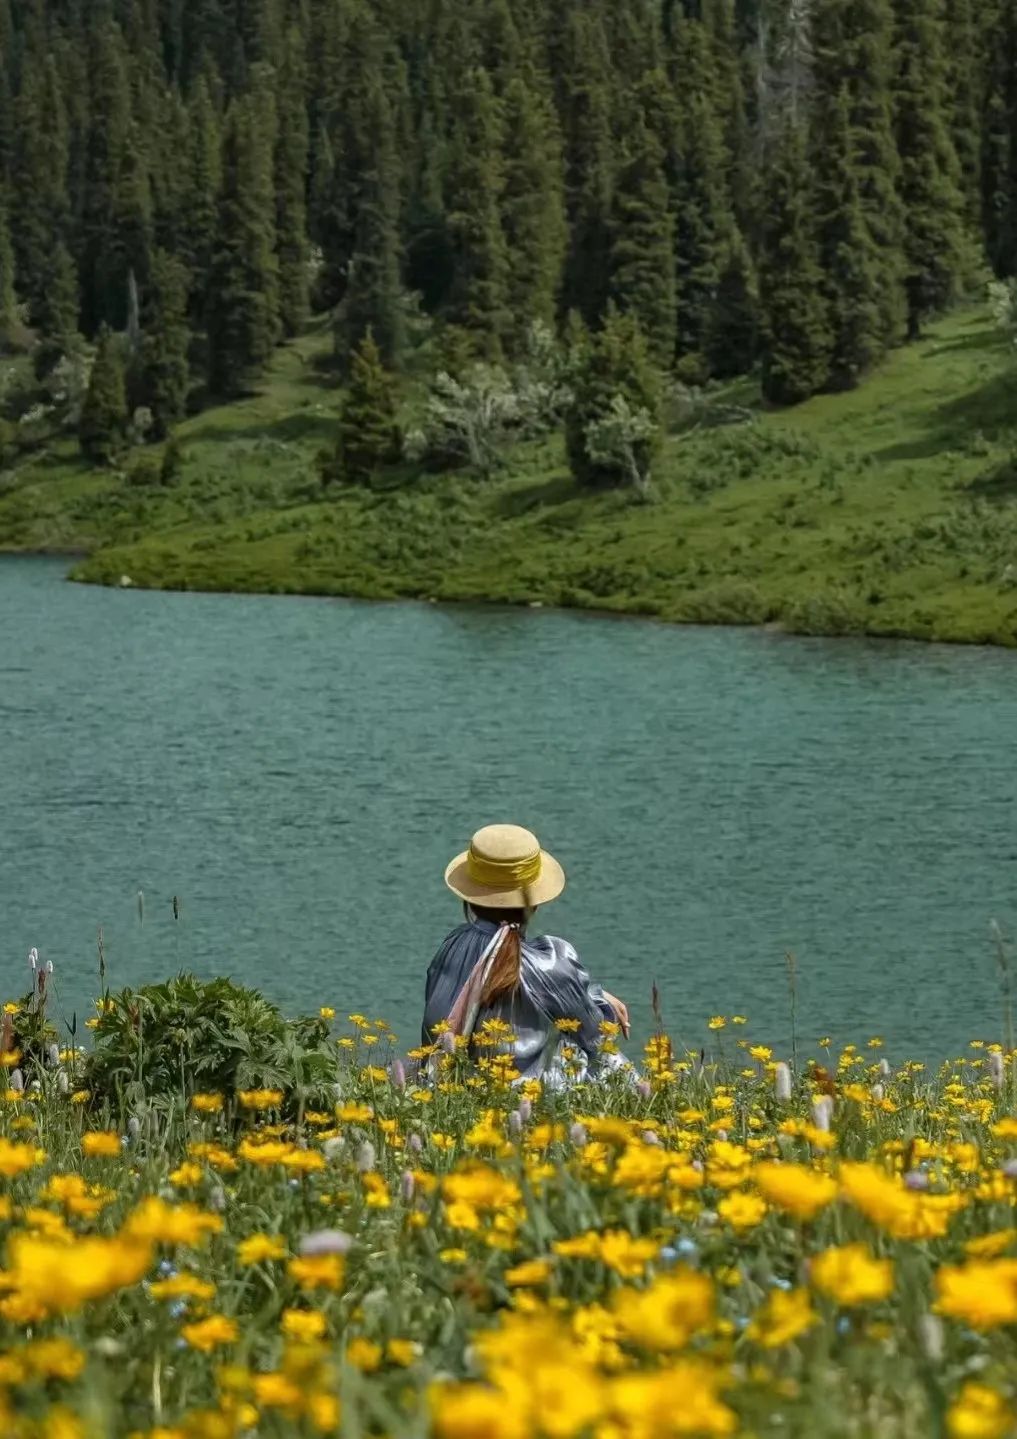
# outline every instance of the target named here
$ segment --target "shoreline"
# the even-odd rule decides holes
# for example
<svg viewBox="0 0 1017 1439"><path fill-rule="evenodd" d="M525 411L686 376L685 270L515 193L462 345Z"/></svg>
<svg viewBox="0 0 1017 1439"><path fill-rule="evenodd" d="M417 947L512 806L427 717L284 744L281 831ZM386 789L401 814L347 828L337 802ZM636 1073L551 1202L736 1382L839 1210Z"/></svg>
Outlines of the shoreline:
<svg viewBox="0 0 1017 1439"><path fill-rule="evenodd" d="M130 576L128 585L68 572L65 578L72 583L100 588L183 594L218 594L235 597L248 596L354 601L371 604L403 603L464 608L545 611L592 618L646 622L688 628L753 630L788 639L847 639L923 645L945 645L1006 651L1017 650L1017 630L1011 638L989 639L975 635L927 634L894 630L850 629L823 631L794 629L777 618L741 621L721 618L715 621L663 613L654 609L627 608L595 605L554 603L537 598L516 601L500 597L463 597L423 594L372 594L359 589L288 588L265 588L158 583L147 583ZM89 559L89 551L35 551L29 552L4 551L0 554L33 553L40 557L55 557L63 554L76 559Z"/></svg>

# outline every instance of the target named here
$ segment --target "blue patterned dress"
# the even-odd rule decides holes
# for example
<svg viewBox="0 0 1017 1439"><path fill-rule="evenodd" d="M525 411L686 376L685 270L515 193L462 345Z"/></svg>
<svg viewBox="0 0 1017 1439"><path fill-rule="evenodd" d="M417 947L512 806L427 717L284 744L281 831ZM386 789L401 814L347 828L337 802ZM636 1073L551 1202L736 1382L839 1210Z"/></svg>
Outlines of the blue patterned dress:
<svg viewBox="0 0 1017 1439"><path fill-rule="evenodd" d="M522 1079L542 1078L551 1085L566 1081L566 1070L561 1051L563 1041L578 1051L578 1077L592 1078L625 1062L618 1055L601 1055L601 1022L617 1018L600 985L592 982L570 942L550 935L522 939L520 985L516 992L481 1010L476 1029L491 1018L506 1022L514 1036L514 1062ZM491 921L479 919L459 926L445 939L428 968L421 1042L426 1046L435 1042L435 1026L447 1019L459 994L499 927ZM578 1030L564 1034L555 1027L558 1020L579 1020Z"/></svg>

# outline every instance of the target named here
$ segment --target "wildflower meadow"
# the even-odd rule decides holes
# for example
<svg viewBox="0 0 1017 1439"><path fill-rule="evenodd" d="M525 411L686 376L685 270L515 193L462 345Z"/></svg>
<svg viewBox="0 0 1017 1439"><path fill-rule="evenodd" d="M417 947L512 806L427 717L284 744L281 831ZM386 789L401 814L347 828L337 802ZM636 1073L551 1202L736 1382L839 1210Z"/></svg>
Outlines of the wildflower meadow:
<svg viewBox="0 0 1017 1439"><path fill-rule="evenodd" d="M978 1040L935 1073L885 1055L876 1037L834 1055L818 1036L813 1059L794 1066L755 1036L750 1016L712 1016L705 1050L676 1051L662 1029L650 1039L636 1071L547 1093L538 1082L516 1083L500 1025L487 1025L468 1056L449 1043L407 1054L383 1021L322 1011L300 1024L277 1021L258 995L181 981L175 989L101 996L88 1045L58 1043L38 992L4 1010L6 1091L0 1111L3 1253L0 1287L0 1420L9 1439L231 1439L235 1436L335 1435L353 1439L666 1439L670 1436L942 1436L995 1439L1017 1434L1017 1100L1012 1051Z"/></svg>

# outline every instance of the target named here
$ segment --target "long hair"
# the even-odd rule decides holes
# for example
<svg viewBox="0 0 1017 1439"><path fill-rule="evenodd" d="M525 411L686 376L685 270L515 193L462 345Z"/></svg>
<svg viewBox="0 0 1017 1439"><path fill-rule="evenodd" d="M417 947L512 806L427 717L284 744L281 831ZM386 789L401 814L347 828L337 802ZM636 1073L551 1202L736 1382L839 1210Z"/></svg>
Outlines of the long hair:
<svg viewBox="0 0 1017 1439"><path fill-rule="evenodd" d="M486 981L480 995L480 1007L488 1007L498 1000L513 996L520 986L522 955L521 950L522 934L529 916L527 911L522 909L494 909L473 905L469 907L474 915L506 927L491 961Z"/></svg>

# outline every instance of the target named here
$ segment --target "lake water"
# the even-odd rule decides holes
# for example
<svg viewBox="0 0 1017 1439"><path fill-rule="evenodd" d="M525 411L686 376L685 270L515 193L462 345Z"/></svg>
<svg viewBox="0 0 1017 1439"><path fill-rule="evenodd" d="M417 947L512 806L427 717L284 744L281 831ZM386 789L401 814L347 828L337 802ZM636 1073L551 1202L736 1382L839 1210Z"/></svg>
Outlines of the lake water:
<svg viewBox="0 0 1017 1439"><path fill-rule="evenodd" d="M425 965L458 910L441 882L445 862L481 823L503 818L531 825L568 868L570 887L546 915L546 926L573 939L593 972L630 1002L639 1033L647 1030L651 981L657 979L669 1028L691 1045L704 1041L708 1015L747 1013L754 1039L788 1042L787 950L797 956L801 1038L885 1036L890 1058L956 1052L973 1036L1000 1037L1000 1003L989 921L1017 921L1017 654L869 641L794 639L763 631L681 628L563 613L283 598L119 592L68 585L59 559L0 558L0 937L4 994L26 990L29 946L54 961L62 1010L84 1012L96 990L95 931L102 925L112 985L158 980L183 967L253 983L291 1010L332 1006L387 1017L413 1042Z"/></svg>

